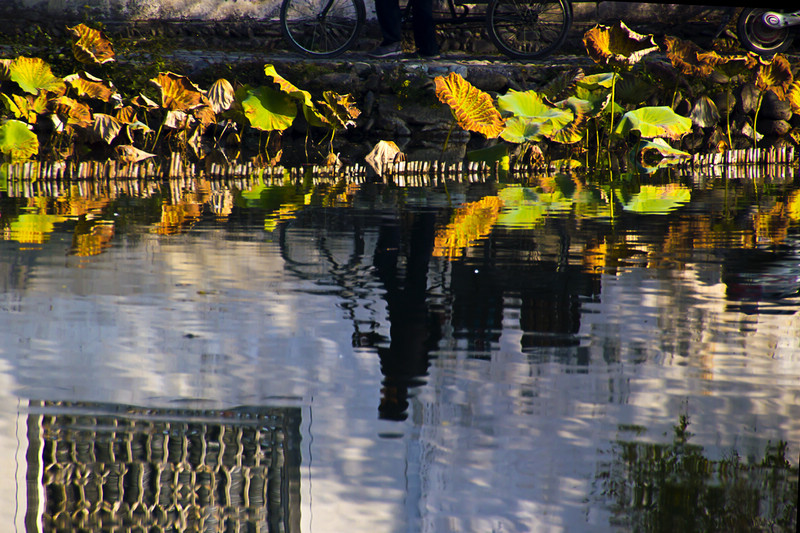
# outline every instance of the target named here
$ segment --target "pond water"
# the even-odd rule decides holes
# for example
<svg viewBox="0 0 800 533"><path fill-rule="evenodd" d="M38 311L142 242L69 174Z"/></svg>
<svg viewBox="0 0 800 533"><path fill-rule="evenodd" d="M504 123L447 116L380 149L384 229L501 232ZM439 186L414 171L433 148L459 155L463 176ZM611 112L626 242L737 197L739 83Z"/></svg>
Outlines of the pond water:
<svg viewBox="0 0 800 533"><path fill-rule="evenodd" d="M800 190L792 179L617 178L609 183L561 175L532 178L523 184L472 182L408 186L314 180L266 183L258 179L45 183L9 186L0 199L0 492L0 528L5 531L154 530L355 532L424 531L796 531L800 446Z"/></svg>

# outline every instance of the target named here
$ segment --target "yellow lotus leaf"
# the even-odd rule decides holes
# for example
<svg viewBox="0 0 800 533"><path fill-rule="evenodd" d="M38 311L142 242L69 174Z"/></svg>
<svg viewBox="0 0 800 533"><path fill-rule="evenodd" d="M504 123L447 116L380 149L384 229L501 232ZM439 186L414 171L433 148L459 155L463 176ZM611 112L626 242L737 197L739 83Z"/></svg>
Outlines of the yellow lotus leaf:
<svg viewBox="0 0 800 533"><path fill-rule="evenodd" d="M504 130L504 122L499 112L495 107L491 96L472 85L457 73L451 72L447 77L437 76L435 80L436 94L440 101L448 105L453 113L459 125L463 129L480 133L488 138L495 138Z"/></svg>
<svg viewBox="0 0 800 533"><path fill-rule="evenodd" d="M115 148L116 155L118 160L123 163L135 163L154 156L156 155L141 150L132 145L120 145Z"/></svg>
<svg viewBox="0 0 800 533"><path fill-rule="evenodd" d="M217 120L216 114L214 110L211 106L203 106L192 111L194 116L200 123L204 128L212 124L216 124Z"/></svg>
<svg viewBox="0 0 800 533"><path fill-rule="evenodd" d="M115 118L109 115L98 113L94 114L94 120L92 130L94 134L108 144L112 143L122 129L122 124Z"/></svg>
<svg viewBox="0 0 800 533"><path fill-rule="evenodd" d="M48 98L45 93L40 93L36 96L30 95L21 96L16 94L8 95L0 93L0 98L8 110L17 118L23 119L31 124L35 124L39 115L44 113L47 109Z"/></svg>
<svg viewBox="0 0 800 533"><path fill-rule="evenodd" d="M786 93L786 97L792 109L793 113L800 113L800 81L795 81L790 85L788 90Z"/></svg>
<svg viewBox="0 0 800 533"><path fill-rule="evenodd" d="M265 64L265 75L272 80L273 83L277 85L279 90L300 103L303 114L309 124L313 126L324 127L330 124L328 118L316 108L310 92L298 88L279 74L277 72L273 64Z"/></svg>
<svg viewBox="0 0 800 533"><path fill-rule="evenodd" d="M114 116L120 123L125 124L132 124L138 121L135 108L131 106L126 106L116 110Z"/></svg>
<svg viewBox="0 0 800 533"><path fill-rule="evenodd" d="M146 96L141 93L135 97L131 100L131 104L138 107L146 109L155 109L159 107L157 103L153 101Z"/></svg>
<svg viewBox="0 0 800 533"><path fill-rule="evenodd" d="M92 114L90 109L86 104L65 96L62 96L50 102L54 113L59 116L63 122L70 125L88 128L93 125Z"/></svg>
<svg viewBox="0 0 800 533"><path fill-rule="evenodd" d="M214 112L218 114L223 112L230 108L235 99L235 93L232 85L225 79L219 79L211 86L207 94L208 99Z"/></svg>
<svg viewBox="0 0 800 533"><path fill-rule="evenodd" d="M12 162L23 161L37 154L39 149L39 143L36 134L31 131L31 126L22 122L15 120L7 120L0 125L0 151L8 157Z"/></svg>
<svg viewBox="0 0 800 533"><path fill-rule="evenodd" d="M0 59L0 81L6 81L10 79L10 66L13 60L11 59Z"/></svg>
<svg viewBox="0 0 800 533"><path fill-rule="evenodd" d="M771 59L767 64L760 66L757 72L755 81L756 87L762 91L773 91L780 100L784 100L787 92L794 81L792 73L791 66L785 56L778 54Z"/></svg>
<svg viewBox="0 0 800 533"><path fill-rule="evenodd" d="M584 33L583 41L589 55L596 63L613 66L628 67L632 66L648 54L658 49L652 35L642 35L631 30L620 20L617 26L598 25Z"/></svg>
<svg viewBox="0 0 800 533"><path fill-rule="evenodd" d="M344 128L355 125L355 120L362 113L357 107L351 94L342 95L332 91L325 91L323 94L324 101L317 102L321 105L321 113L327 122L332 125L335 129Z"/></svg>
<svg viewBox="0 0 800 533"><path fill-rule="evenodd" d="M99 100L105 102L109 102L117 93L112 83L95 77L85 72L68 75L64 80L70 87L76 91L78 96Z"/></svg>
<svg viewBox="0 0 800 533"><path fill-rule="evenodd" d="M162 107L169 110L187 111L205 105L210 105L209 101L196 85L185 76L178 75L171 72L162 72L156 78L149 80L161 90Z"/></svg>
<svg viewBox="0 0 800 533"><path fill-rule="evenodd" d="M673 66L683 74L687 76L692 76L705 77L709 76L714 69L715 65L722 61L722 58L714 52L706 52L691 41L687 41L671 36L664 37L664 43L666 50L666 54Z"/></svg>
<svg viewBox="0 0 800 533"><path fill-rule="evenodd" d="M75 58L82 63L96 65L103 64L115 61L115 54L109 40L101 31L90 28L83 24L79 24L73 27L67 28L74 40L72 47Z"/></svg>
<svg viewBox="0 0 800 533"><path fill-rule="evenodd" d="M34 95L41 91L55 93L61 95L65 92L65 83L60 77L56 77L52 72L50 66L43 60L39 58L18 57L11 62L8 67L9 73L9 79L17 83L23 91Z"/></svg>

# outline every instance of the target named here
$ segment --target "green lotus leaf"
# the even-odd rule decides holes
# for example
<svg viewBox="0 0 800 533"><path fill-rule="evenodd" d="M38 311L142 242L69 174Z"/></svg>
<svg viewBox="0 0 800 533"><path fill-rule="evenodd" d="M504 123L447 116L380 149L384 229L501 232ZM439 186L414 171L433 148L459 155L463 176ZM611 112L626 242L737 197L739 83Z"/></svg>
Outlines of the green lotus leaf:
<svg viewBox="0 0 800 533"><path fill-rule="evenodd" d="M457 73L451 71L447 77L438 76L434 79L436 90L436 95L441 102L449 106L460 127L466 130L479 133L488 138L494 138L501 134L504 128L503 120L496 108L490 95L473 86Z"/></svg>
<svg viewBox="0 0 800 533"><path fill-rule="evenodd" d="M614 72L606 72L586 76L577 82L576 86L591 90L593 91L599 88L610 89L621 76Z"/></svg>
<svg viewBox="0 0 800 533"><path fill-rule="evenodd" d="M691 131L692 123L691 119L676 114L671 108L664 106L648 106L625 113L613 133L625 136L631 131L638 131L643 138L665 137L678 141L682 136Z"/></svg>
<svg viewBox="0 0 800 533"><path fill-rule="evenodd" d="M248 86L243 86L236 91L236 99L241 105L245 116L253 128L263 131L282 131L291 126L297 114L296 102L285 93L268 87L263 87L252 88Z"/></svg>
<svg viewBox="0 0 800 533"><path fill-rule="evenodd" d="M29 126L25 123L17 120L9 120L0 125L0 152L7 155L12 162L23 161L27 160L38 153L39 143L37 136L31 131Z"/></svg>
<svg viewBox="0 0 800 533"><path fill-rule="evenodd" d="M582 100L588 103L590 107L588 110L584 110L584 114L590 117L595 117L600 115L607 107L611 99L611 92L605 89L593 90L579 86L575 90L575 98Z"/></svg>
<svg viewBox="0 0 800 533"><path fill-rule="evenodd" d="M658 50L652 35L642 35L631 30L620 20L616 26L610 26L598 25L584 33L583 41L588 54L596 63L620 67L630 67L642 59L645 55Z"/></svg>
<svg viewBox="0 0 800 533"><path fill-rule="evenodd" d="M642 140L639 146L639 151L643 157L649 152L657 153L662 158L666 158L678 160L691 157L689 153L672 147L663 138L657 138L650 140Z"/></svg>
<svg viewBox="0 0 800 533"><path fill-rule="evenodd" d="M501 138L509 142L520 144L527 142L537 142L542 140L543 136L542 131L543 123L535 119L521 116L514 116L506 120L504 131L500 134Z"/></svg>
<svg viewBox="0 0 800 533"><path fill-rule="evenodd" d="M60 78L53 75L50 67L44 60L37 58L18 57L11 62L9 66L9 79L17 83L23 91L35 95L41 91L46 92L52 92L58 94L63 94L66 87L64 81Z"/></svg>
<svg viewBox="0 0 800 533"><path fill-rule="evenodd" d="M643 214L666 214L674 210L691 201L691 190L682 185L673 184L663 186L647 185L642 185L638 193L634 194L627 202L623 202L625 210Z"/></svg>
<svg viewBox="0 0 800 533"><path fill-rule="evenodd" d="M39 114L43 114L47 110L48 98L45 93L40 93L36 96L30 95L21 96L16 94L8 95L0 93L0 99L8 110L17 118L32 124L36 123Z"/></svg>
<svg viewBox="0 0 800 533"><path fill-rule="evenodd" d="M306 120L311 126L320 127L327 127L329 124L326 117L316 108L310 92L298 88L280 75L272 64L265 64L265 75L273 81L277 85L280 90L299 102L304 116Z"/></svg>
<svg viewBox="0 0 800 533"><path fill-rule="evenodd" d="M500 110L512 114L516 117L525 117L541 123L542 134L546 136L559 130L573 121L575 116L570 109L562 109L552 106L545 102L540 94L532 90L521 92L512 90L505 95L498 97L498 106Z"/></svg>
<svg viewBox="0 0 800 533"><path fill-rule="evenodd" d="M81 63L96 65L104 64L115 60L115 55L110 41L101 31L90 28L81 23L73 27L67 28L74 40L72 48L74 57Z"/></svg>

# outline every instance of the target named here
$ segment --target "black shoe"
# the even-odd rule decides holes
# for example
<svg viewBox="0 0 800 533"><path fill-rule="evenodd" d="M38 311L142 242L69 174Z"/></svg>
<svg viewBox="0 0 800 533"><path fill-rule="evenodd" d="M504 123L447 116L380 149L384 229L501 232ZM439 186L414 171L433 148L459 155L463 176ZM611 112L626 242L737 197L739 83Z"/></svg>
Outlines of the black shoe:
<svg viewBox="0 0 800 533"><path fill-rule="evenodd" d="M398 41L397 43L383 44L379 46L367 54L369 57L376 58L386 58L399 56L403 54L401 45Z"/></svg>

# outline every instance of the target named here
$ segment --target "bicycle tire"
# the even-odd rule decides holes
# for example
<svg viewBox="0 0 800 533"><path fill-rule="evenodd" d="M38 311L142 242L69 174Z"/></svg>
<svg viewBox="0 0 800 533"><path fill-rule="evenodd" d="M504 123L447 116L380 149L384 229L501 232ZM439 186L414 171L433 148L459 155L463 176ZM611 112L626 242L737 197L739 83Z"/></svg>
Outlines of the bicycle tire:
<svg viewBox="0 0 800 533"><path fill-rule="evenodd" d="M320 58L332 58L340 55L352 47L360 35L365 23L366 14L363 0L282 0L280 15L281 32L284 38L292 49L306 56Z"/></svg>
<svg viewBox="0 0 800 533"><path fill-rule="evenodd" d="M520 0L490 0L486 14L486 28L490 39L499 51L513 59L536 59L548 56L563 45L572 22L572 9L568 0L542 0L538 1Z"/></svg>
<svg viewBox="0 0 800 533"><path fill-rule="evenodd" d="M737 36L743 47L760 55L769 56L783 52L789 48L793 41L793 35L790 28L775 29L768 26L763 22L762 15L768 11L778 11L762 8L745 8L741 13L737 22Z"/></svg>

